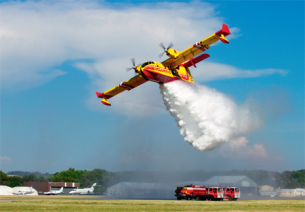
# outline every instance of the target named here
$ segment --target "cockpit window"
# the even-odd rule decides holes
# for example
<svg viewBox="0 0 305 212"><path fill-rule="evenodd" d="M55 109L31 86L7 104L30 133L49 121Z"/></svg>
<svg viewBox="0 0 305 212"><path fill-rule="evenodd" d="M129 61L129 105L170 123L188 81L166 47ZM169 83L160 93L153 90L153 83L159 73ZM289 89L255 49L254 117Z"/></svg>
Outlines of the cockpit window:
<svg viewBox="0 0 305 212"><path fill-rule="evenodd" d="M153 61L150 61L146 62L142 64L142 68L150 64L154 64L154 62Z"/></svg>

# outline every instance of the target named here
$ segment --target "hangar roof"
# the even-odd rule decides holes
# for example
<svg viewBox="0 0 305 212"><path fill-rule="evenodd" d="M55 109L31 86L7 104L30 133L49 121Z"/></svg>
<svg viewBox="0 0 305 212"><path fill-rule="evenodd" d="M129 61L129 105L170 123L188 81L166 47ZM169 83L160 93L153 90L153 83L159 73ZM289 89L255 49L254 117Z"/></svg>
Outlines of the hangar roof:
<svg viewBox="0 0 305 212"><path fill-rule="evenodd" d="M13 191L14 192L12 188L8 186L4 185L0 185L0 195L13 195Z"/></svg>
<svg viewBox="0 0 305 212"><path fill-rule="evenodd" d="M228 186L247 187L257 187L257 184L252 180L246 176L215 176L209 179L210 180L205 181L205 184L211 186L215 185L216 186L224 186L222 187Z"/></svg>

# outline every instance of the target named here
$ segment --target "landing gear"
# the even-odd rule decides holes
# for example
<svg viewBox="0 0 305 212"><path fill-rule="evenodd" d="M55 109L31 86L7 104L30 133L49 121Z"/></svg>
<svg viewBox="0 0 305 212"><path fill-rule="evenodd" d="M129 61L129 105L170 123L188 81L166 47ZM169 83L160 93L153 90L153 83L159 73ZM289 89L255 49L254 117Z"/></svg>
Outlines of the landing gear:
<svg viewBox="0 0 305 212"><path fill-rule="evenodd" d="M175 69L171 69L172 74L175 76L177 76L177 71Z"/></svg>

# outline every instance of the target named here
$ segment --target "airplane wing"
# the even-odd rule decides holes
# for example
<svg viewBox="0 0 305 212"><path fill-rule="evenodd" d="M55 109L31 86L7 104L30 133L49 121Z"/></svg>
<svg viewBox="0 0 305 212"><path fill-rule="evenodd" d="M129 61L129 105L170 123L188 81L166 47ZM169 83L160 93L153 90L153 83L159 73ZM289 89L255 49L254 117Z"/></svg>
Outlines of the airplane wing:
<svg viewBox="0 0 305 212"><path fill-rule="evenodd" d="M103 93L96 92L96 94L98 98L102 98L101 102L106 105L108 106L112 106L111 105L107 100L120 93L126 90L131 90L136 87L148 81L141 76L142 75L138 75L134 77L124 82L123 82L116 86L108 90Z"/></svg>
<svg viewBox="0 0 305 212"><path fill-rule="evenodd" d="M225 24L223 24L222 29L210 36L200 41L188 48L180 52L177 58L170 58L162 62L163 65L167 67L171 67L173 68L186 61L192 58L206 50L210 48L209 46L214 43L220 40L225 43L229 43L225 36L229 35L230 33L228 26Z"/></svg>

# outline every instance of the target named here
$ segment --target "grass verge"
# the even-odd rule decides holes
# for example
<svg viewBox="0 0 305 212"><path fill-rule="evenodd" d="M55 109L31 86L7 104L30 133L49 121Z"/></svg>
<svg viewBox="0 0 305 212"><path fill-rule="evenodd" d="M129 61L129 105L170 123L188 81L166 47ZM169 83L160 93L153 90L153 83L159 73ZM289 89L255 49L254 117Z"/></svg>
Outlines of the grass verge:
<svg viewBox="0 0 305 212"><path fill-rule="evenodd" d="M184 201L162 200L74 200L54 200L51 199L47 200L40 200L20 201L16 200L11 202L1 202L0 207L1 212L8 211L263 211L305 211L305 204L304 200L261 200L233 201L222 201L218 202L212 201Z"/></svg>

